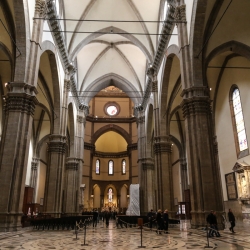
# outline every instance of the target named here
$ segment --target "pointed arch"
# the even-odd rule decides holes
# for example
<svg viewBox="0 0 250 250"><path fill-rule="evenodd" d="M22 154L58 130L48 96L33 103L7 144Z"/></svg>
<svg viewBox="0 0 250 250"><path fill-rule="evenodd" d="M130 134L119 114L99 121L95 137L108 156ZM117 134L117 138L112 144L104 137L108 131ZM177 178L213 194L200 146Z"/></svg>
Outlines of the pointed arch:
<svg viewBox="0 0 250 250"><path fill-rule="evenodd" d="M96 140L103 134L110 131L113 131L119 134L126 140L127 144L131 144L131 139L129 134L122 128L116 125L111 124L113 125L108 125L104 126L98 130L93 134L91 143L94 144L95 144Z"/></svg>

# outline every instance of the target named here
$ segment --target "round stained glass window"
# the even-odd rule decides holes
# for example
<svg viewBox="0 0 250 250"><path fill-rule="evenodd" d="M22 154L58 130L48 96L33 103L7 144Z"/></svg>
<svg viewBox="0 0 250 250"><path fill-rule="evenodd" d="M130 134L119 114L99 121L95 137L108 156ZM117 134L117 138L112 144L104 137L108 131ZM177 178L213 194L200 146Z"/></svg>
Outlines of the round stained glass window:
<svg viewBox="0 0 250 250"><path fill-rule="evenodd" d="M118 110L116 106L112 105L108 106L106 110L108 114L108 115L113 116L117 114Z"/></svg>

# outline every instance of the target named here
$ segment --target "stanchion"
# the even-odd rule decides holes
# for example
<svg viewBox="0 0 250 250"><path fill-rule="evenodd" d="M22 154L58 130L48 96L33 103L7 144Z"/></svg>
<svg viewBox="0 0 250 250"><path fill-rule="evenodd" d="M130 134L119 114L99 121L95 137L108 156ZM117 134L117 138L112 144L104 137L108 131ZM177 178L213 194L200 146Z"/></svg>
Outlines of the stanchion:
<svg viewBox="0 0 250 250"><path fill-rule="evenodd" d="M138 226L140 227L141 231L141 246L138 246L138 248L146 248L146 246L143 246L142 243L142 236L143 222L143 218L138 218Z"/></svg>
<svg viewBox="0 0 250 250"><path fill-rule="evenodd" d="M212 248L214 247L209 246L209 230L208 229L210 228L206 227L207 229L207 246L203 247L206 248Z"/></svg>
<svg viewBox="0 0 250 250"><path fill-rule="evenodd" d="M77 236L78 232L77 230L77 226L75 226L75 230L76 238L72 240L78 240Z"/></svg>
<svg viewBox="0 0 250 250"><path fill-rule="evenodd" d="M88 246L88 244L86 244L86 222L84 225L84 244L81 244L81 246Z"/></svg>

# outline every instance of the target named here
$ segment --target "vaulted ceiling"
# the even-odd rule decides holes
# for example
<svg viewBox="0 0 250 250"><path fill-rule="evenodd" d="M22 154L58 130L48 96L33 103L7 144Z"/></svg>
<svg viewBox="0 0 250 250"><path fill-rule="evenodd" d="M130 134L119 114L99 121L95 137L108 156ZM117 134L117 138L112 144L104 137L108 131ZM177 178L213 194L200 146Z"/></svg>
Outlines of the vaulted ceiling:
<svg viewBox="0 0 250 250"><path fill-rule="evenodd" d="M89 95L92 97L100 90L108 86L113 85L123 90L132 98L140 99L143 95L146 85L146 71L148 64L152 62L157 46L158 36L156 34L160 33L161 25L160 21L164 14L165 0L90 0L86 1L78 0L61 0L61 7L65 20L63 24L65 32L66 43L68 47L70 60L74 61L77 70L77 77L78 89L82 95Z"/></svg>

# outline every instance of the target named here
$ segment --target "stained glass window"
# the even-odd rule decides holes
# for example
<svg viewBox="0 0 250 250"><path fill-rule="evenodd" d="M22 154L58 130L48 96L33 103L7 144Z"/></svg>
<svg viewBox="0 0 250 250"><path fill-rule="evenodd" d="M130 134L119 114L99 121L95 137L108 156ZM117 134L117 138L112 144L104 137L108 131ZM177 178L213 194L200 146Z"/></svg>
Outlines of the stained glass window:
<svg viewBox="0 0 250 250"><path fill-rule="evenodd" d="M113 175L114 173L114 164L112 160L110 160L108 166L108 173L109 175Z"/></svg>
<svg viewBox="0 0 250 250"><path fill-rule="evenodd" d="M126 174L126 162L124 158L122 161L122 174Z"/></svg>
<svg viewBox="0 0 250 250"><path fill-rule="evenodd" d="M244 120L242 111L240 95L239 90L237 87L233 92L232 97L233 104L234 116L236 127L236 131L238 136L239 150L242 151L248 148L246 135L245 131Z"/></svg>
<svg viewBox="0 0 250 250"><path fill-rule="evenodd" d="M113 198L113 192L112 188L109 188L108 191L108 201L111 202L113 201L112 196Z"/></svg>
<svg viewBox="0 0 250 250"><path fill-rule="evenodd" d="M96 161L96 174L100 174L100 161L98 158Z"/></svg>

